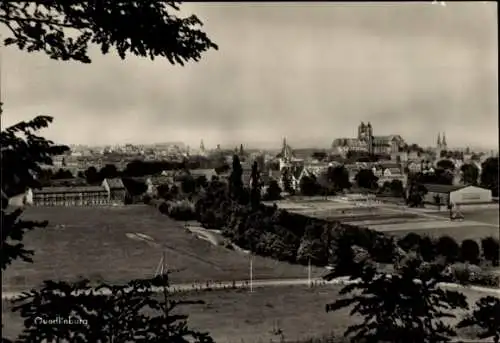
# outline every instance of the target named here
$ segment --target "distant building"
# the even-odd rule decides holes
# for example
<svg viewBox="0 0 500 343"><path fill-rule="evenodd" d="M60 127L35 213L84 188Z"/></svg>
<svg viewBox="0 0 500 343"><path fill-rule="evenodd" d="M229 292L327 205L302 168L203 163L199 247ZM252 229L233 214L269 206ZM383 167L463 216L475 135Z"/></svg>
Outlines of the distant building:
<svg viewBox="0 0 500 343"><path fill-rule="evenodd" d="M446 205L453 204L455 205L481 203L488 203L492 202L492 194L491 190L475 186L465 185L451 185L429 184L422 185L426 188L427 192L424 198L424 202L427 203L436 204L439 197L439 204Z"/></svg>
<svg viewBox="0 0 500 343"><path fill-rule="evenodd" d="M109 193L103 186L84 186L82 187L45 187L41 189L28 190L26 197L26 204L32 203L33 206L96 206L109 204Z"/></svg>
<svg viewBox="0 0 500 343"><path fill-rule="evenodd" d="M371 123L365 125L362 121L358 128L358 134L357 138L340 138L333 140L332 147L335 153L345 154L349 151L359 151L366 152L370 154L386 154L390 155L393 153L398 152L404 147L404 141L400 135L374 136L373 133L373 129Z"/></svg>
<svg viewBox="0 0 500 343"><path fill-rule="evenodd" d="M109 179L105 178L102 183L102 187L108 192L109 196L109 202L112 204L125 204L125 200L127 192L122 180L119 178L113 178Z"/></svg>
<svg viewBox="0 0 500 343"><path fill-rule="evenodd" d="M442 139L440 133L438 133L436 145L436 157L439 158L442 151L447 151L448 148L446 138L445 132L443 132L443 134Z"/></svg>

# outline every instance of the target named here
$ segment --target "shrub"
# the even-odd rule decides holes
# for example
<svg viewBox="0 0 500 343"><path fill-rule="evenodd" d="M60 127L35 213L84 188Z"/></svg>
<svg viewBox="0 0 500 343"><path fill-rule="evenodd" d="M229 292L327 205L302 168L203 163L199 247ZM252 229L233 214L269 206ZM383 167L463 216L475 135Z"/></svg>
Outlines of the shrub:
<svg viewBox="0 0 500 343"><path fill-rule="evenodd" d="M396 245L393 237L382 234L377 234L373 240L372 238L372 243L368 250L372 259L377 262L382 263L392 263L394 259L395 255Z"/></svg>
<svg viewBox="0 0 500 343"><path fill-rule="evenodd" d="M431 237L427 236L423 237L422 236L418 245L418 251L424 261L428 262L433 261L437 258L436 251L436 245L434 241Z"/></svg>
<svg viewBox="0 0 500 343"><path fill-rule="evenodd" d="M493 287L498 288L500 285L500 280L498 276L494 274L485 272L481 272L477 274L475 274L472 278L471 283L482 286L489 287Z"/></svg>
<svg viewBox="0 0 500 343"><path fill-rule="evenodd" d="M500 250L500 248L499 241L493 237L487 237L481 240L481 245L483 253L484 259L491 262L493 266L499 266Z"/></svg>
<svg viewBox="0 0 500 343"><path fill-rule="evenodd" d="M452 263L457 261L460 253L460 246L452 237L448 236L442 236L437 240L436 245L436 253L441 256L445 257L447 263Z"/></svg>
<svg viewBox="0 0 500 343"><path fill-rule="evenodd" d="M421 239L421 236L415 233L408 233L408 234L398 241L398 245L407 252L414 250L417 250Z"/></svg>
<svg viewBox="0 0 500 343"><path fill-rule="evenodd" d="M150 204L152 200L152 197L149 195L147 194L143 196L143 200L144 204Z"/></svg>
<svg viewBox="0 0 500 343"><path fill-rule="evenodd" d="M168 214L172 219L185 221L192 220L196 220L196 215L194 207L194 204L186 200L171 202L168 210Z"/></svg>
<svg viewBox="0 0 500 343"><path fill-rule="evenodd" d="M167 202L163 201L159 203L158 208L161 214L168 215L169 213L169 206Z"/></svg>
<svg viewBox="0 0 500 343"><path fill-rule="evenodd" d="M460 249L461 258L463 262L468 262L474 264L479 264L480 250L478 243L475 240L467 239L462 242Z"/></svg>
<svg viewBox="0 0 500 343"><path fill-rule="evenodd" d="M456 263L449 266L450 277L452 282L455 282L463 285L470 284L474 275L479 271L472 266L467 264L461 263Z"/></svg>

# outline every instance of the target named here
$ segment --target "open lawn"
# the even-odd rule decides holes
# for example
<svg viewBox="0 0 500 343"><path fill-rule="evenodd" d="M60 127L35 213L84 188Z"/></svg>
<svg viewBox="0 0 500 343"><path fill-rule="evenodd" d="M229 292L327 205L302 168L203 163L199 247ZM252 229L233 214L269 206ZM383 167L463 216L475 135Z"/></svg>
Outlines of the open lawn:
<svg viewBox="0 0 500 343"><path fill-rule="evenodd" d="M205 300L206 304L184 308L182 312L189 314L189 322L191 327L204 331L208 331L218 343L244 343L279 341L279 337L273 334L273 329L281 328L287 342L314 337L321 337L328 334L335 333L341 335L347 326L354 324L355 319L349 316L347 310L331 313L325 313L325 304L335 301L338 297L339 286L329 285L310 289L303 286L291 286L260 288L251 293L247 290L224 290L191 294L175 295L187 299ZM10 312L8 302L2 305L5 336L10 337L17 334L21 328L22 323L18 315ZM467 289L467 295L471 304L484 295Z"/></svg>
<svg viewBox="0 0 500 343"><path fill-rule="evenodd" d="M496 209L472 209L462 208L461 211L464 215L465 219L473 221L482 222L493 225L499 225L499 212L498 208ZM437 214L448 219L449 215L449 211L444 211Z"/></svg>
<svg viewBox="0 0 500 343"><path fill-rule="evenodd" d="M152 237L157 242L167 246L165 250L167 266L171 269L179 269L170 277L173 283L182 283L200 280L243 280L249 278L249 257L241 253L211 244L184 229L183 223L175 222L160 213L152 207L139 205L120 207L98 207L92 208L74 207L30 208L23 214L25 218L50 221L47 229L37 229L27 234L24 241L28 249L35 249L34 264L17 261L4 272L2 289L12 291L21 290L40 285L45 279L62 280L75 280L80 278L117 283L125 282L131 279L153 276L161 257L161 248L148 246L145 242L135 241L127 237L126 233L142 233ZM253 279L300 278L307 278L307 267L285 263L254 256L253 261ZM324 270L313 268L312 277L321 276Z"/></svg>
<svg viewBox="0 0 500 343"><path fill-rule="evenodd" d="M468 239L480 240L488 236L499 237L499 219L498 211L494 209L476 209L470 210L464 209L462 212L465 218L464 221L450 221L448 211L433 213L432 216L435 220L429 218L420 223L409 223L407 224L401 223L399 228L394 228L390 225L380 225L380 227L370 227L376 229L399 236L403 236L410 232L438 237L439 236L448 235L454 238L458 241L462 241Z"/></svg>

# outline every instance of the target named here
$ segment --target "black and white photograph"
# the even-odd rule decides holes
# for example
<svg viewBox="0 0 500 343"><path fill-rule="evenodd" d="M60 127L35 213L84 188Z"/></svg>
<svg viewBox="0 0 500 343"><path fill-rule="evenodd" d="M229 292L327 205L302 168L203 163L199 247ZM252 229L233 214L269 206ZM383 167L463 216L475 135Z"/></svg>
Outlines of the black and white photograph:
<svg viewBox="0 0 500 343"><path fill-rule="evenodd" d="M192 343L500 343L499 115L498 64L498 6L496 1L404 1L188 2L138 0L94 1L1 1L0 6L0 58L2 290L2 343L144 343L149 342Z"/></svg>

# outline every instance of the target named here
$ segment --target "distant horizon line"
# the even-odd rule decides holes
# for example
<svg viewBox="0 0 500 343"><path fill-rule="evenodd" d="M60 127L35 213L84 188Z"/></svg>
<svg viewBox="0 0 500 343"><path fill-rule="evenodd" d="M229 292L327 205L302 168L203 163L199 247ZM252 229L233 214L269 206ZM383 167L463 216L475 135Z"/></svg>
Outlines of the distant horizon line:
<svg viewBox="0 0 500 343"><path fill-rule="evenodd" d="M72 146L93 148L116 147L122 147L127 145L138 146L152 147L160 145L172 145L170 146L180 145L185 148L189 147L193 151L199 150L199 146L194 147L184 142L177 142L165 142L143 143L124 142L124 143L91 144L77 143L58 143L63 145ZM254 146L241 143L238 144L220 144L220 149L233 149L240 146L242 144L245 149L267 149L272 150L281 149L281 145L274 145L262 143L261 144L257 143ZM495 148L486 146L474 146L448 146L448 150L464 150L468 148L472 151L476 150L485 151L483 150L492 151L498 151L499 149L497 145ZM291 147L293 150L304 149L316 149L320 150L331 149L331 146L320 146L316 145L310 146L296 145ZM435 146L429 145L423 145L416 143L410 143L415 144L423 148L435 148ZM208 151L217 149L211 146L209 147L205 146L205 149Z"/></svg>

